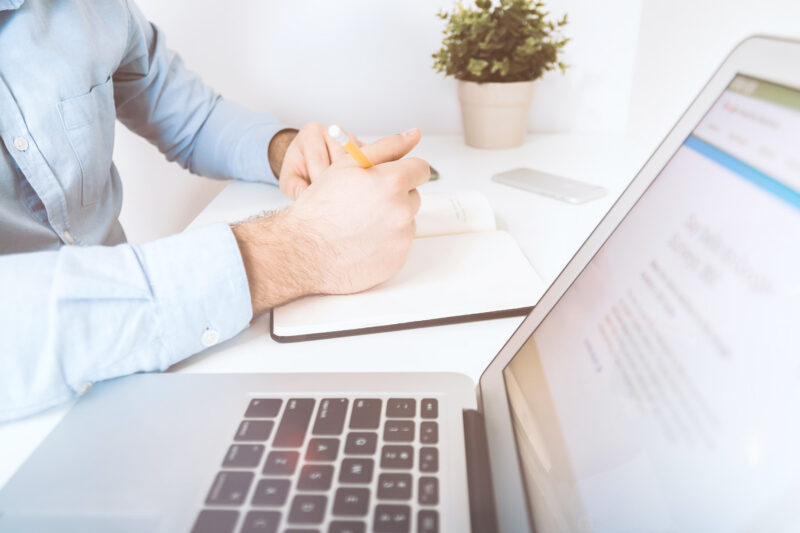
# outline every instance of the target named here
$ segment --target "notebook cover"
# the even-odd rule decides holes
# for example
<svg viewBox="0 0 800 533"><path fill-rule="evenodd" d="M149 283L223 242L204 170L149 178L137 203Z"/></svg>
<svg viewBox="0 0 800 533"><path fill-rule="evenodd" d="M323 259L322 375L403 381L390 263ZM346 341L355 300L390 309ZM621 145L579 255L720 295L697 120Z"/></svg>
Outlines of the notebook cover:
<svg viewBox="0 0 800 533"><path fill-rule="evenodd" d="M273 322L273 314L270 313L270 337L279 343L286 343L334 338L411 329L447 325L493 319L505 318L517 316L527 316L533 308L532 306L520 308L489 312L409 322L389 325L368 327L355 329L289 336L279 336L274 333Z"/></svg>

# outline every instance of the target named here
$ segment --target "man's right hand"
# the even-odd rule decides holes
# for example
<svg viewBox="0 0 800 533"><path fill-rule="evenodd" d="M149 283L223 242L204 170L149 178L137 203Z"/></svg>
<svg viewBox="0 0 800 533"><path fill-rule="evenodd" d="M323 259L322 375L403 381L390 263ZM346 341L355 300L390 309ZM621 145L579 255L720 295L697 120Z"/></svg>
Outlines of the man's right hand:
<svg viewBox="0 0 800 533"><path fill-rule="evenodd" d="M318 177L289 209L277 215L235 226L234 230L242 255L249 282L254 315L287 301L308 294L338 294L359 292L387 280L401 268L405 261L414 233L414 217L419 209L420 199L417 187L428 181L430 174L428 163L416 158L401 159L419 142L420 130L414 129L404 133L384 138L361 149L376 166L364 170L348 157L340 159Z"/></svg>

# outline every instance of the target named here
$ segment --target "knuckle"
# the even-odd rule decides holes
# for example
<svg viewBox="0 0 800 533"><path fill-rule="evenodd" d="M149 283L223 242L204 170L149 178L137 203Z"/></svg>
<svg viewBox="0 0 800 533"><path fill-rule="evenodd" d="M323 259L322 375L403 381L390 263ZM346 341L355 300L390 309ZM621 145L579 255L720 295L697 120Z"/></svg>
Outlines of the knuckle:
<svg viewBox="0 0 800 533"><path fill-rule="evenodd" d="M410 216L413 218L419 211L421 204L420 199L415 199L417 200L412 200L409 204L409 208Z"/></svg>
<svg viewBox="0 0 800 533"><path fill-rule="evenodd" d="M407 204L405 204L396 208L393 217L394 223L396 227L404 231L411 225L414 219L414 213L409 209Z"/></svg>
<svg viewBox="0 0 800 533"><path fill-rule="evenodd" d="M415 172L425 177L426 181L430 179L430 167L428 163L424 160L419 158L412 158L413 167Z"/></svg>
<svg viewBox="0 0 800 533"><path fill-rule="evenodd" d="M422 171L430 168L428 164L425 160L420 158L414 157L410 157L403 160L408 164L409 168L415 171Z"/></svg>
<svg viewBox="0 0 800 533"><path fill-rule="evenodd" d="M394 195L406 192L406 188L405 181L400 173L396 173L391 176L387 179L385 181L386 186L391 194Z"/></svg>

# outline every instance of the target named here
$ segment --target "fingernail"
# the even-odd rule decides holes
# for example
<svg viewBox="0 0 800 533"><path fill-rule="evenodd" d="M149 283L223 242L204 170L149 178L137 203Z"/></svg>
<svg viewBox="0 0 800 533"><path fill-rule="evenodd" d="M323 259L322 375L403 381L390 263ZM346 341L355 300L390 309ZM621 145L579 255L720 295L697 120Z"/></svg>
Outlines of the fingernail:
<svg viewBox="0 0 800 533"><path fill-rule="evenodd" d="M413 136L418 132L418 128L412 128L403 132L401 135L405 137L409 137Z"/></svg>

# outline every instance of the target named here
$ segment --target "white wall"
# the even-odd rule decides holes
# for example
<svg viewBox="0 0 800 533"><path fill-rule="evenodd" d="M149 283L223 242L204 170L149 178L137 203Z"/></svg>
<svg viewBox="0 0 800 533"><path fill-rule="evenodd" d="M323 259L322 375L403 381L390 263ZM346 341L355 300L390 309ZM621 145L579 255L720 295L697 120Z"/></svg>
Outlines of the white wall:
<svg viewBox="0 0 800 533"><path fill-rule="evenodd" d="M460 119L454 81L432 72L430 54L440 46L442 22L433 15L452 0L229 0L225 2L206 0L137 0L144 13L165 31L168 45L181 53L188 65L225 96L255 109L272 110L286 123L300 125L309 121L336 122L363 136L390 133L418 125L427 134L460 132ZM538 83L529 128L536 132L569 131L632 131L657 143L733 46L746 35L763 32L800 36L800 3L796 0L669 0L550 0L547 4L555 16L568 12L571 22L564 32L573 39L564 57L572 67L564 77L553 72ZM131 240L141 242L180 231L221 188L220 183L192 176L175 165L167 164L151 146L119 126L115 156L126 191L121 219Z"/></svg>
<svg viewBox="0 0 800 533"><path fill-rule="evenodd" d="M415 125L428 134L460 132L460 117L454 81L432 71L432 54L440 45L443 22L433 15L441 8L451 6L451 0L376 1L372 0L230 0L224 3L207 0L138 0L143 12L166 32L168 45L181 53L187 64L226 97L255 109L271 110L287 123L300 125L306 122L339 123L358 134L372 135L396 132ZM626 127L638 27L640 0L617 0L607 5L589 0L552 0L548 5L555 16L568 11L571 21L565 32L575 40L567 46L566 62L575 66L564 76L551 72L540 82L531 115L530 127L533 131L622 130ZM126 191L121 219L131 241L144 241L178 231L219 191L221 184L191 176L174 165L168 165L152 147L119 126L115 156Z"/></svg>
<svg viewBox="0 0 800 533"><path fill-rule="evenodd" d="M790 37L800 40L800 2L795 0L690 0L643 0L642 18L630 115L630 128L632 132L646 136L654 143L659 142L702 88L730 51L747 36L759 33Z"/></svg>

